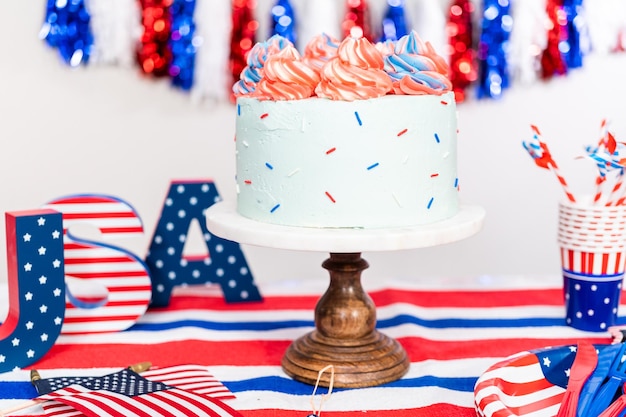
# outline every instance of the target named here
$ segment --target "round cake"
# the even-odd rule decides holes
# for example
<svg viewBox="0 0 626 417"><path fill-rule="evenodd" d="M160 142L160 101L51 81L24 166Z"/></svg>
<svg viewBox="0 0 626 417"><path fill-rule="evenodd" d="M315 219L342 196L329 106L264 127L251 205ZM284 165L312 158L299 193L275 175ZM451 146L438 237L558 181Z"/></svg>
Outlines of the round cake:
<svg viewBox="0 0 626 417"><path fill-rule="evenodd" d="M333 228L387 228L430 224L452 217L459 212L457 165L457 125L456 106L450 83L445 76L447 64L413 32L397 42L374 45L361 37L349 37L340 43L324 34L310 42L302 58L289 42L277 36L256 46L248 56L248 65L234 89L237 98L236 139L237 210L242 216L261 222L300 227Z"/></svg>

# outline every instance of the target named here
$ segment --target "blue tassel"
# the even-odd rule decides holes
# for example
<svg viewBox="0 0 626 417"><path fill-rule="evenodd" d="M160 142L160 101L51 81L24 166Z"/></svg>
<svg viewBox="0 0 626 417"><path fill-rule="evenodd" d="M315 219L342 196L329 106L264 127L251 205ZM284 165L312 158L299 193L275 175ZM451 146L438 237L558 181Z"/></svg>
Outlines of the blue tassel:
<svg viewBox="0 0 626 417"><path fill-rule="evenodd" d="M195 0L174 0L171 6L171 13L173 18L169 43L172 53L172 59L169 70L173 85L184 90L190 90L193 84L195 61L199 38L195 37L195 23L193 18L195 7Z"/></svg>
<svg viewBox="0 0 626 417"><path fill-rule="evenodd" d="M46 41L49 46L57 49L64 62L70 66L75 67L88 62L93 44L93 36L90 26L90 16L86 8L83 0L48 0L46 10L45 20L40 32L40 38Z"/></svg>
<svg viewBox="0 0 626 417"><path fill-rule="evenodd" d="M382 32L381 41L395 41L408 34L407 26L404 8L404 0L387 0L388 8L382 22Z"/></svg>
<svg viewBox="0 0 626 417"><path fill-rule="evenodd" d="M296 38L296 23L293 9L288 0L278 0L271 10L272 20L272 35L280 35L295 44Z"/></svg>
<svg viewBox="0 0 626 417"><path fill-rule="evenodd" d="M584 25L583 18L581 14L583 6L583 0L563 0L563 8L567 17L567 41L560 45L560 49L568 68L578 68L582 66L583 62L583 52L581 47Z"/></svg>
<svg viewBox="0 0 626 417"><path fill-rule="evenodd" d="M478 47L479 79L477 94L477 98L500 98L503 92L509 85L509 72L507 60L507 53L510 35L513 25L513 20L510 14L510 0L485 0L484 4L482 24L482 31Z"/></svg>

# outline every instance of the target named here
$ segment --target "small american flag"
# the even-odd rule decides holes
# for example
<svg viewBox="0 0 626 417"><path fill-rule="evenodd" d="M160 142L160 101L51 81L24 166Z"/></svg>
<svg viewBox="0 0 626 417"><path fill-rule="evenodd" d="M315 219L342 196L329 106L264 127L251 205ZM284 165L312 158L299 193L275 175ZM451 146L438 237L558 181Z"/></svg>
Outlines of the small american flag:
<svg viewBox="0 0 626 417"><path fill-rule="evenodd" d="M223 400L228 399L234 399L235 395L224 385L220 381L207 371L207 367L193 364L185 364L181 365L151 369L140 374L148 380L161 382L174 387L185 390Z"/></svg>
<svg viewBox="0 0 626 417"><path fill-rule="evenodd" d="M61 403L72 408L86 416L100 417L197 416L201 415L215 417L242 416L240 413L220 401L209 396L183 389L145 378L130 369L125 369L118 372L99 377L62 377L36 380L34 383L39 394L38 400L52 400L51 407L45 408L48 415L69 415L57 403Z"/></svg>
<svg viewBox="0 0 626 417"><path fill-rule="evenodd" d="M514 355L490 367L478 380L475 386L475 397L476 409L479 415L485 417L516 417L520 416L549 417L556 416L566 389L570 370L576 354L576 345L541 349Z"/></svg>

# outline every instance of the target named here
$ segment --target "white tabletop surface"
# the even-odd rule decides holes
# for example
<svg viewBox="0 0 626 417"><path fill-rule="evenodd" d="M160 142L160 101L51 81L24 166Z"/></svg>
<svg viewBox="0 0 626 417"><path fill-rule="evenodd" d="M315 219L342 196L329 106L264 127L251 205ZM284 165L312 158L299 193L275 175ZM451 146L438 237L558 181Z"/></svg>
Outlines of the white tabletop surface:
<svg viewBox="0 0 626 417"><path fill-rule="evenodd" d="M478 206L462 205L458 214L452 218L429 225L383 229L327 229L284 226L258 222L244 217L238 214L233 201L225 201L214 204L206 212L207 226L210 232L222 238L244 244L280 249L342 253L373 251L390 251L428 247L454 242L472 236L481 229L485 215L484 209Z"/></svg>

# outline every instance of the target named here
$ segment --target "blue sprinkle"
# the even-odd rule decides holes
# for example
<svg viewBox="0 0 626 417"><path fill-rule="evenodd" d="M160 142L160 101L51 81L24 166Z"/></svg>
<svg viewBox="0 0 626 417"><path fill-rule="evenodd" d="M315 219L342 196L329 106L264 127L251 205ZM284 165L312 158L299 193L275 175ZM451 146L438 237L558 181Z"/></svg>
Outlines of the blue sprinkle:
<svg viewBox="0 0 626 417"><path fill-rule="evenodd" d="M438 143L440 143L440 141L439 137L437 133L434 134L437 144Z"/></svg>
<svg viewBox="0 0 626 417"><path fill-rule="evenodd" d="M358 122L359 125L362 126L362 122L359 115L357 111L354 112L354 113Z"/></svg>
<svg viewBox="0 0 626 417"><path fill-rule="evenodd" d="M270 211L270 213L272 213L276 211L280 206L280 204L276 204Z"/></svg>
<svg viewBox="0 0 626 417"><path fill-rule="evenodd" d="M434 196L433 198L432 196L427 206L428 209L430 209L434 200Z"/></svg>
<svg viewBox="0 0 626 417"><path fill-rule="evenodd" d="M367 170L370 170L378 166L380 164L377 162L373 164L368 167L367 166Z"/></svg>
<svg viewBox="0 0 626 417"><path fill-rule="evenodd" d="M458 186L458 178L455 178L454 185L455 188L459 187Z"/></svg>
<svg viewBox="0 0 626 417"><path fill-rule="evenodd" d="M265 166L271 170L275 169L274 168L270 163L266 162L265 165Z"/></svg>
<svg viewBox="0 0 626 417"><path fill-rule="evenodd" d="M239 104L237 106L237 113L239 117L241 114L241 108Z"/></svg>

